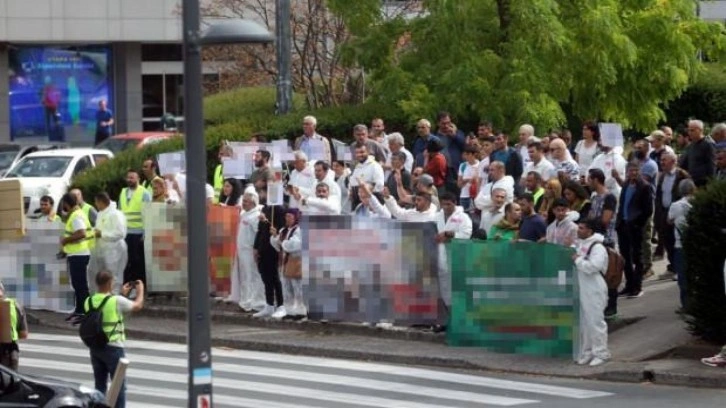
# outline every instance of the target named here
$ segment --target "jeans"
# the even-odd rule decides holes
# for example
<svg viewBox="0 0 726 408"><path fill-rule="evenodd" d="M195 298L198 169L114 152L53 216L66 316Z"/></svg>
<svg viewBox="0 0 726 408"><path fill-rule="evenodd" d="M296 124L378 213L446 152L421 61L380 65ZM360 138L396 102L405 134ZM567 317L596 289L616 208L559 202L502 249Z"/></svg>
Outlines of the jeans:
<svg viewBox="0 0 726 408"><path fill-rule="evenodd" d="M67 257L67 265L71 280L71 284L74 290L75 298L75 305L74 314L85 314L84 303L89 296L89 291L87 279L87 269L90 258L90 255L71 255Z"/></svg>
<svg viewBox="0 0 726 408"><path fill-rule="evenodd" d="M686 269L687 265L686 264L685 255L682 248L675 248L674 255L674 270L677 275L677 279L679 288L680 302L682 308L686 308L687 302L687 292Z"/></svg>
<svg viewBox="0 0 726 408"><path fill-rule="evenodd" d="M618 227L618 238L621 254L625 260L624 271L626 280L625 291L627 293L636 294L642 290L642 282L644 273L642 244L644 240L644 226L635 224L632 222L622 222Z"/></svg>
<svg viewBox="0 0 726 408"><path fill-rule="evenodd" d="M125 356L124 349L120 347L110 346L108 345L100 349L91 349L90 353L92 366L94 375L95 387L97 390L105 395L107 391L107 385L109 378L112 380L116 370L119 360ZM115 408L125 408L125 379L121 387L116 403Z"/></svg>

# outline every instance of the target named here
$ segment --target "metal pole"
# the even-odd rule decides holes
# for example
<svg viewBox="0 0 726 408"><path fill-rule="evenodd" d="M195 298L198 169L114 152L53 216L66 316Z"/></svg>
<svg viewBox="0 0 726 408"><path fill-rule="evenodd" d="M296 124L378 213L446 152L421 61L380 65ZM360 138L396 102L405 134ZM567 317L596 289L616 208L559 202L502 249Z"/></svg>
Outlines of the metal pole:
<svg viewBox="0 0 726 408"><path fill-rule="evenodd" d="M292 100L291 45L292 40L291 29L291 0L276 0L276 50L278 74L277 83L277 114L284 114L289 113L292 108Z"/></svg>
<svg viewBox="0 0 726 408"><path fill-rule="evenodd" d="M186 194L188 250L188 371L188 407L194 407L201 405L212 406L212 387L209 290L207 213L206 200L206 150L203 125L201 44L199 0L183 0L184 75L184 104L186 171L187 189Z"/></svg>

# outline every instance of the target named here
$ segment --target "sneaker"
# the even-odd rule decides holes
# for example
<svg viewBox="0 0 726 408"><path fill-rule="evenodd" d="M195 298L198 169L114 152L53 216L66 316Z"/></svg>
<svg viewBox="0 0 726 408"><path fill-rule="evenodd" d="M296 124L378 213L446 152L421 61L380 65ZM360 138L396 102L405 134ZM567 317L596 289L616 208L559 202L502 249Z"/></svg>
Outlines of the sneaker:
<svg viewBox="0 0 726 408"><path fill-rule="evenodd" d="M596 357L592 359L589 364L590 367L596 367L602 365L606 362L606 360Z"/></svg>
<svg viewBox="0 0 726 408"><path fill-rule="evenodd" d="M604 313L604 316L606 320L611 320L616 318L617 316L617 310L607 309L606 309Z"/></svg>
<svg viewBox="0 0 726 408"><path fill-rule="evenodd" d="M269 305L265 305L260 311L254 314L253 313L253 318L264 318L272 316L275 312L275 308L273 306Z"/></svg>
<svg viewBox="0 0 726 408"><path fill-rule="evenodd" d="M622 290L618 293L618 297L628 297L630 296L632 292L628 289L627 288Z"/></svg>
<svg viewBox="0 0 726 408"><path fill-rule="evenodd" d="M579 358L576 363L579 365L586 365L590 363L592 361L593 357L591 356L584 356L580 358Z"/></svg>
<svg viewBox="0 0 726 408"><path fill-rule="evenodd" d="M714 355L716 356L701 359L701 362L706 365L712 367L722 367L726 368L726 356L722 354L721 354Z"/></svg>
<svg viewBox="0 0 726 408"><path fill-rule="evenodd" d="M287 314L285 307L286 306L279 306L271 316L274 319L281 319L288 315Z"/></svg>
<svg viewBox="0 0 726 408"><path fill-rule="evenodd" d="M644 293L644 292L641 288L641 290L634 292L633 292L627 296L630 299L638 298L642 296Z"/></svg>
<svg viewBox="0 0 726 408"><path fill-rule="evenodd" d="M253 309L252 308L250 304L251 303L240 301L238 304L241 309L245 312L249 312Z"/></svg>

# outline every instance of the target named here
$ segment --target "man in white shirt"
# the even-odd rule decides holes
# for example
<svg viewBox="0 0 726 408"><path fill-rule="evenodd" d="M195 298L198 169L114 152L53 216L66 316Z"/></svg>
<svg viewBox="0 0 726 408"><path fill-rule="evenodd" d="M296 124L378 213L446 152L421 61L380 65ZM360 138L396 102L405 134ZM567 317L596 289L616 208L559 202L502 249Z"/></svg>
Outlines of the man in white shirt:
<svg viewBox="0 0 726 408"><path fill-rule="evenodd" d="M309 162L306 154L301 151L294 151L294 156L293 169L290 174L286 194L292 195L293 187L295 187L304 191L313 191L316 182L313 165ZM292 196L291 195L289 203L289 208L299 208L300 206L299 201Z"/></svg>
<svg viewBox="0 0 726 408"><path fill-rule="evenodd" d="M297 201L301 203L301 212L306 215L339 215L341 212L341 205L339 197L330 195L328 183L320 182L316 186L316 193L315 197L303 197L297 189L293 190L292 195Z"/></svg>
<svg viewBox="0 0 726 408"><path fill-rule="evenodd" d="M545 158L544 147L540 141L533 141L528 146L528 153L531 161L526 164L523 174L527 174L532 171L534 171L540 174L544 183L545 183L551 178L557 176L554 165L550 161ZM524 177L521 182L524 183Z"/></svg>
<svg viewBox="0 0 726 408"><path fill-rule="evenodd" d="M360 201L357 193L359 182L361 179L366 183L372 186L374 194L382 192L385 182L383 168L368 151L367 145L363 143L357 143L354 148L356 164L353 173L349 179L352 192L351 197L352 208L356 207Z"/></svg>
<svg viewBox="0 0 726 408"><path fill-rule="evenodd" d="M495 189L499 188L506 191L506 200L505 204L514 201L514 179L510 176L505 174L505 167L503 163L498 161L493 161L489 167L489 182L480 189L474 201L475 207L483 212L491 208L492 204L492 194Z"/></svg>
<svg viewBox="0 0 726 408"><path fill-rule="evenodd" d="M385 175L386 179L392 170L391 159L392 154L399 152L403 152L405 156L405 159L403 167L410 173L412 172L414 162L414 158L411 152L408 151L405 147L404 137L398 132L388 135L388 144L391 154L387 156L387 159L384 165Z"/></svg>
<svg viewBox="0 0 726 408"><path fill-rule="evenodd" d="M525 125L520 126L518 134L520 142L516 146L516 150L520 155L522 159L523 165L527 165L532 160L528 153L528 146L530 142L534 137L535 130L533 126L528 124L523 124Z"/></svg>
<svg viewBox="0 0 726 408"><path fill-rule="evenodd" d="M98 271L106 270L112 273L115 282L114 291L119 289L119 284L123 278L123 273L128 260L128 254L125 239L127 233L126 218L122 212L117 209L115 202L111 201L107 193L101 192L95 196L95 206L99 210L95 227L96 247L93 252L91 261L88 270L91 277L88 281L92 281Z"/></svg>
<svg viewBox="0 0 726 408"><path fill-rule="evenodd" d="M448 264L447 255L445 244L452 239L470 239L472 234L472 221L462 206L456 206L456 198L452 193L446 192L439 197L441 208L436 214L436 221L438 234L436 238L439 253L438 262L438 275L440 295L445 305L449 308L451 299L451 273Z"/></svg>
<svg viewBox="0 0 726 408"><path fill-rule="evenodd" d="M383 191L384 200L386 207L390 212L392 216L401 221L412 222L435 222L437 211L436 207L431 204L431 195L427 193L418 192L414 198L414 209L401 209L386 187Z"/></svg>
<svg viewBox="0 0 726 408"><path fill-rule="evenodd" d="M479 229L483 232L483 236L486 236L494 225L498 224L505 215L505 208L507 201L507 191L502 188L496 188L492 191L491 198L491 205L486 209L482 211Z"/></svg>

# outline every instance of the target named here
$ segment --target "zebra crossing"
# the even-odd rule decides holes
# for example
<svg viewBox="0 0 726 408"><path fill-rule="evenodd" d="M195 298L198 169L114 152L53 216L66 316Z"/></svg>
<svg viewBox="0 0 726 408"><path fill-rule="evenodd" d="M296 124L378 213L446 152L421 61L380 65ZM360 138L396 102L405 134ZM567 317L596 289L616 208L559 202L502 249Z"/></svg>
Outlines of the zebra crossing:
<svg viewBox="0 0 726 408"><path fill-rule="evenodd" d="M613 394L607 392L574 388L403 366L226 349L213 349L214 407L331 408L385 407L392 408L455 408L510 407L556 401L570 401L579 407L584 400L602 398ZM187 404L187 358L185 345L131 340L126 343L126 356L131 362L127 372L127 406L145 408L179 407ZM76 335L36 334L21 343L20 373L46 376L91 386L93 381L88 351Z"/></svg>

